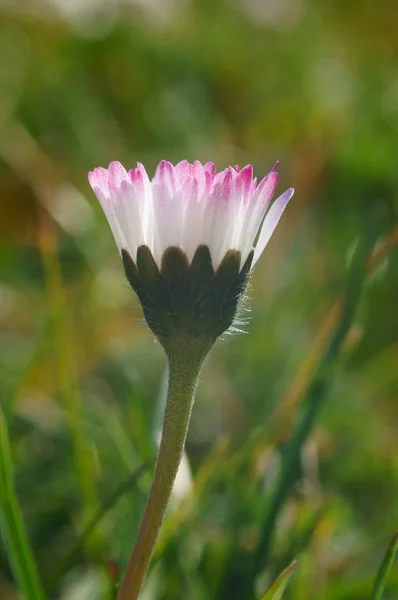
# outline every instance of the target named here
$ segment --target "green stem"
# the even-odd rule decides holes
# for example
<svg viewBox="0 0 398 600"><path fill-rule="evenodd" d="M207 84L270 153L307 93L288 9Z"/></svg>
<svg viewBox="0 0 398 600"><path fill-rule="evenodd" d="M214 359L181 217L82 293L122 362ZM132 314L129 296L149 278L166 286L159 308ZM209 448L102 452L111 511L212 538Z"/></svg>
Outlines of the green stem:
<svg viewBox="0 0 398 600"><path fill-rule="evenodd" d="M205 354L186 344L180 344L168 352L169 362L169 375L167 399L161 440L153 482L135 545L129 561L125 577L118 595L118 600L136 600L141 589L157 539L183 452L199 374Z"/></svg>

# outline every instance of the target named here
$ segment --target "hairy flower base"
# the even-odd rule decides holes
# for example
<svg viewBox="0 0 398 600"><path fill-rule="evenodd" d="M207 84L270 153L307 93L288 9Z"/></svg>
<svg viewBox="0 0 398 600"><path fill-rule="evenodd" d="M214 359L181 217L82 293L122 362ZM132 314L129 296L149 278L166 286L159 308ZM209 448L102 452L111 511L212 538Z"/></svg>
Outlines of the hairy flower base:
<svg viewBox="0 0 398 600"><path fill-rule="evenodd" d="M235 317L240 297L246 288L254 254L252 250L240 270L241 255L239 251L228 250L215 272L208 246L202 245L198 247L190 265L185 253L178 247L168 247L162 256L160 272L149 248L144 245L137 249L137 265L127 250L122 249L122 255L125 272L128 280L141 302L147 323L162 344L166 349L170 339L189 336L203 339L210 347L217 338L231 326Z"/></svg>

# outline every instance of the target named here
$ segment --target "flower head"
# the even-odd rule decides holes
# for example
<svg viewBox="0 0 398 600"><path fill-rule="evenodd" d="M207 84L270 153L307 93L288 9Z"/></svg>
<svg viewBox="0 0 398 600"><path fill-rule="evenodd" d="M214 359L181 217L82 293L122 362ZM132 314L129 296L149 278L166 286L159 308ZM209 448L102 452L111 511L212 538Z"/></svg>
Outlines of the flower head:
<svg viewBox="0 0 398 600"><path fill-rule="evenodd" d="M243 168L230 167L217 174L215 164L183 161L174 166L169 161L161 161L151 182L142 164L127 172L119 162L112 162L108 169L98 168L89 173L89 181L104 210L123 260L127 277L141 301L148 324L161 341L178 332L186 332L198 336L216 337L230 326L235 315L238 301L246 286L249 273L267 244L293 192L291 187L269 207L278 182L278 174L274 168L258 185L251 164Z"/></svg>

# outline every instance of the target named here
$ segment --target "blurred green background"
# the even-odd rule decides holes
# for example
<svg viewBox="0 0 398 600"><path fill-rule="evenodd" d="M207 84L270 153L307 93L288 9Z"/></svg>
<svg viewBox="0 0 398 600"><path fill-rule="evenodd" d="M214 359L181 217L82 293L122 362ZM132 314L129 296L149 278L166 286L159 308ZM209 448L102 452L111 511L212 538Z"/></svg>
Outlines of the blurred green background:
<svg viewBox="0 0 398 600"><path fill-rule="evenodd" d="M50 597L66 600L110 599L129 556L149 488L162 414L165 358L143 321L139 303L127 286L112 235L87 181L87 171L116 159L131 168L139 159L152 175L159 159L213 161L221 168L252 163L260 178L280 159L280 192L292 185L297 191L254 273L250 294L251 319L244 333L218 341L203 370L187 443L187 457L176 487L143 599L236 600L261 596L273 578L296 557L299 561L286 600L369 599L374 576L391 536L398 527L398 270L396 213L398 174L398 3L394 0L344 2L340 0L1 0L0 13L0 397L13 457L15 487L42 582ZM306 410L309 385L338 327L351 258L365 229L381 219L382 223L355 318L328 375L317 420L296 458L298 470L280 504L267 556L257 554L288 442ZM0 598L10 600L18 598L6 540L0 547ZM398 566L394 567L384 598L398 599ZM83 530L103 506L103 516L78 547ZM128 479L145 462L145 473Z"/></svg>

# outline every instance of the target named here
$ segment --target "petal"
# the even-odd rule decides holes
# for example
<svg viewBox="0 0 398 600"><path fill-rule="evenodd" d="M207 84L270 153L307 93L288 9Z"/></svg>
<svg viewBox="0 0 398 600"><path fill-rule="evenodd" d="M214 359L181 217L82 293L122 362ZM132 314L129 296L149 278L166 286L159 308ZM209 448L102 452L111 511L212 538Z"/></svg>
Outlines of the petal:
<svg viewBox="0 0 398 600"><path fill-rule="evenodd" d="M195 160L193 164L192 172L192 176L198 180L198 181L202 181L205 182L205 173L204 168L200 161Z"/></svg>
<svg viewBox="0 0 398 600"><path fill-rule="evenodd" d="M178 187L178 180L175 168L169 161L162 160L156 169L155 174L153 180L153 184L165 188L167 188L170 194L174 194Z"/></svg>
<svg viewBox="0 0 398 600"><path fill-rule="evenodd" d="M246 203L250 198L250 194L251 186L253 178L253 169L252 165L247 165L240 171L236 179L239 184L240 188L243 198L243 202Z"/></svg>
<svg viewBox="0 0 398 600"><path fill-rule="evenodd" d="M208 229L208 220L205 221L205 216L209 217L209 211L213 219L214 209L208 208L209 194L207 188L206 178L203 165L199 161L195 161L193 165L191 176L186 179L181 188L182 201L184 204L184 211L182 241L182 246L190 262L191 261L197 248L201 243L205 243L206 234L204 228Z"/></svg>
<svg viewBox="0 0 398 600"><path fill-rule="evenodd" d="M250 199L243 217L243 222L241 226L241 235L239 241L239 248L242 254L242 263L243 265L252 248L265 214L277 186L279 177L278 173L271 171L260 183L257 188L251 187L251 194Z"/></svg>
<svg viewBox="0 0 398 600"><path fill-rule="evenodd" d="M212 204L218 205L225 206L229 203L232 187L232 182L233 174L236 175L236 172L230 167L215 175L211 196L211 200Z"/></svg>
<svg viewBox="0 0 398 600"><path fill-rule="evenodd" d="M111 162L108 168L108 174L109 188L112 193L112 191L116 192L120 187L123 181L127 181L128 177L127 173L123 166L119 162L115 161Z"/></svg>
<svg viewBox="0 0 398 600"><path fill-rule="evenodd" d="M214 268L216 269L227 251L233 248L237 209L239 205L235 192L235 180L238 173L230 166L228 169L216 175L209 201L207 204L204 222L204 236L207 237L206 243L209 247L212 258Z"/></svg>
<svg viewBox="0 0 398 600"><path fill-rule="evenodd" d="M129 181L132 187L137 195L143 195L145 190L143 175L142 175L141 171L140 171L136 169L133 169L128 172Z"/></svg>
<svg viewBox="0 0 398 600"><path fill-rule="evenodd" d="M136 169L131 169L128 173L129 178L139 206L139 212L142 223L143 237L143 243L152 249L154 242L154 237L156 237L153 212L152 185L144 167L141 163L137 162L137 166Z"/></svg>
<svg viewBox="0 0 398 600"><path fill-rule="evenodd" d="M254 203L260 202L263 206L267 206L272 198L278 184L279 179L279 175L276 171L271 171L260 183L257 187L253 199Z"/></svg>
<svg viewBox="0 0 398 600"><path fill-rule="evenodd" d="M131 177L119 162L111 162L108 170L100 168L89 174L89 180L98 199L104 211L114 236L119 252L124 248L128 249L134 260L136 259L136 253L138 246L144 243L142 211L141 205L144 201L144 187L140 171Z"/></svg>
<svg viewBox="0 0 398 600"><path fill-rule="evenodd" d="M181 185L187 178L192 177L193 165L186 160L184 160L176 164L175 168L175 172L178 179Z"/></svg>
<svg viewBox="0 0 398 600"><path fill-rule="evenodd" d="M232 216L233 219L230 225L233 230L231 238L231 249L242 251L242 240L245 241L247 233L244 228L246 222L252 210L252 206L250 201L252 196L251 187L253 175L253 169L251 165L248 165L234 175L232 187L232 196L231 201L234 206Z"/></svg>
<svg viewBox="0 0 398 600"><path fill-rule="evenodd" d="M103 189L97 186L98 185L93 185L92 188L99 201L107 219L115 240L117 246L120 252L123 247L127 247L127 244L124 233L121 228L119 223L118 218L115 212L115 207L111 199L104 194Z"/></svg>
<svg viewBox="0 0 398 600"><path fill-rule="evenodd" d="M255 191L256 191L257 185L257 177L254 177L251 183L250 188L250 194L251 198L253 196Z"/></svg>
<svg viewBox="0 0 398 600"><path fill-rule="evenodd" d="M143 223L142 212L144 207L142 206L144 199L140 193L136 194L136 190L129 180L124 180L121 184L118 194L118 199L114 208L120 227L124 234L127 244L127 248L134 261L136 260L137 250L139 246L145 243L143 228Z"/></svg>
<svg viewBox="0 0 398 600"><path fill-rule="evenodd" d="M214 179L216 175L216 168L213 162L207 162L203 167L204 172L206 181L206 190L208 193L211 191L214 181Z"/></svg>
<svg viewBox="0 0 398 600"><path fill-rule="evenodd" d="M214 178L216 174L216 168L215 164L211 162L206 162L203 167L206 174L207 172L214 180Z"/></svg>
<svg viewBox="0 0 398 600"><path fill-rule="evenodd" d="M273 233L281 217L283 212L294 193L294 188L290 188L282 194L272 205L265 218L262 226L257 244L255 250L252 266L253 267L261 255Z"/></svg>
<svg viewBox="0 0 398 600"><path fill-rule="evenodd" d="M277 161L274 165L272 169L271 168L271 172L272 172L276 171L279 165L279 161Z"/></svg>
<svg viewBox="0 0 398 600"><path fill-rule="evenodd" d="M180 185L176 173L175 167L169 161L161 161L156 170L152 183L153 211L157 243L154 242L153 255L158 265L160 265L161 258L165 250L170 246L182 246L182 237L184 210L185 203L182 200L182 195L180 189Z"/></svg>
<svg viewBox="0 0 398 600"><path fill-rule="evenodd" d="M145 167L139 162L137 162L137 167L134 171L137 173L140 173L145 184L148 183L150 183L149 178L146 171Z"/></svg>
<svg viewBox="0 0 398 600"><path fill-rule="evenodd" d="M102 167L98 167L91 172L89 172L88 176L89 182L93 190L96 187L100 189L104 195L108 195L109 191L108 175L108 171Z"/></svg>

